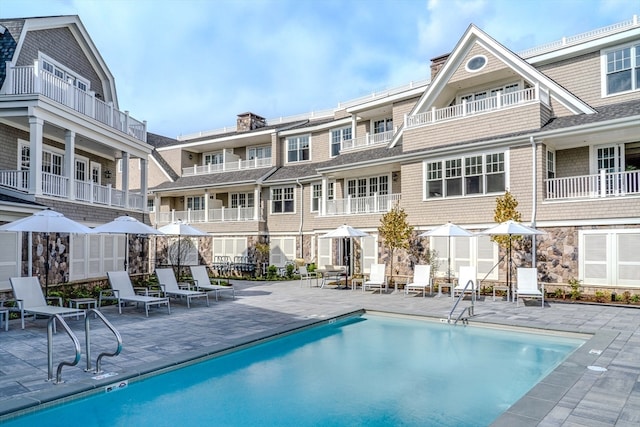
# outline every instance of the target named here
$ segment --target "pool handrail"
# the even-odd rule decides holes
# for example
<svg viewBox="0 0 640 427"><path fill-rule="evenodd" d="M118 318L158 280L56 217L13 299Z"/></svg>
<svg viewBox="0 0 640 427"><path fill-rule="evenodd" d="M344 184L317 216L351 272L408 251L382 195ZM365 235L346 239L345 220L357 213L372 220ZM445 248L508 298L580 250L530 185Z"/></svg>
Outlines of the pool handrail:
<svg viewBox="0 0 640 427"><path fill-rule="evenodd" d="M116 337L117 343L116 351L112 353L104 352L99 354L96 360L96 368L93 372L97 374L101 373L101 361L104 356L110 357L114 357L120 354L122 349L122 338L120 334L117 330L98 309L89 309L85 318L85 332L86 354L87 359L85 372L90 372L92 368L91 365L90 338L90 318L89 314L92 313L98 317Z"/></svg>
<svg viewBox="0 0 640 427"><path fill-rule="evenodd" d="M55 384L63 383L61 376L62 366L73 366L77 365L81 357L81 350L79 341L77 337L69 327L60 314L54 314L49 318L47 325L47 337L48 359L48 376L47 381L51 381L53 378L53 333L56 320L58 320L67 334L72 339L75 349L75 358L73 362L61 361L57 368Z"/></svg>

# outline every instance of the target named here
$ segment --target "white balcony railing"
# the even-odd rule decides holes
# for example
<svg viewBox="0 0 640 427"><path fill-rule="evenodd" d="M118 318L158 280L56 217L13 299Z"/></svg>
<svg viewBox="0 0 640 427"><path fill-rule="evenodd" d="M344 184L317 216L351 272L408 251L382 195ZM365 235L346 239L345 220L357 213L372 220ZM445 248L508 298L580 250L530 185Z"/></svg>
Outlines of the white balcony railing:
<svg viewBox="0 0 640 427"><path fill-rule="evenodd" d="M75 181L74 199L79 201L102 205L125 207L134 210L138 210L142 211L146 208L143 195L138 193L129 193L128 206L125 206L124 199L125 201L124 192L111 187L111 185L105 186L99 185L92 182ZM45 172L42 172L42 194L48 196L66 199L70 199L68 190L69 184L69 179L68 177ZM0 172L0 186L6 187L18 191L27 193L29 190L29 171L24 170L20 171L4 170Z"/></svg>
<svg viewBox="0 0 640 427"><path fill-rule="evenodd" d="M205 210L193 210L189 209L185 211L172 210L169 212L155 212L157 223L162 224L173 222L179 220L189 223L216 222L256 221L260 219L256 217L254 207L230 208L221 208L209 209L208 216L205 215Z"/></svg>
<svg viewBox="0 0 640 427"><path fill-rule="evenodd" d="M343 199L328 200L326 208L326 216L332 216L356 214L361 214L384 213L390 211L393 207L400 199L401 194L376 195L366 197L350 197Z"/></svg>
<svg viewBox="0 0 640 427"><path fill-rule="evenodd" d="M16 95L37 94L42 95L68 107L82 114L120 131L141 141L146 142L146 122L142 122L130 117L127 111L123 112L114 108L113 103L99 100L93 91L84 91L76 87L73 82L62 79L47 71L39 69L37 64L33 66L13 66L7 62L7 71L5 85L7 95Z"/></svg>
<svg viewBox="0 0 640 427"><path fill-rule="evenodd" d="M546 200L559 200L612 197L631 195L640 195L640 171L632 171L608 173L603 169L599 174L550 179L546 180Z"/></svg>
<svg viewBox="0 0 640 427"><path fill-rule="evenodd" d="M341 150L339 151L344 152L364 148L376 145L385 144L391 141L395 132L393 130L380 133L371 134L367 133L363 136L358 137L354 139L346 140L342 141Z"/></svg>
<svg viewBox="0 0 640 427"><path fill-rule="evenodd" d="M218 164L196 165L189 167L183 168L182 172L182 176L190 176L208 174L219 173L242 170L262 168L271 166L271 157L266 158L256 158L249 160L241 160L233 162L227 162Z"/></svg>
<svg viewBox="0 0 640 427"><path fill-rule="evenodd" d="M547 90L543 89L537 86L504 94L500 92L493 96L470 102L464 101L460 104L455 105L439 109L433 108L429 111L409 116L405 116L405 128L410 128L428 125L489 112L496 111L517 106L540 102L548 106L549 104L549 94Z"/></svg>

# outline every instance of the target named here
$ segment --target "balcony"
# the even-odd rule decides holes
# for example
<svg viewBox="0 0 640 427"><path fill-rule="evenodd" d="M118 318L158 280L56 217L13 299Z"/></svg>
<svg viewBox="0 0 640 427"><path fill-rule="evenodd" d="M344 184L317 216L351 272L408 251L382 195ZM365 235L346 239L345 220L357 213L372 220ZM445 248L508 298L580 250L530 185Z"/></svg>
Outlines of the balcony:
<svg viewBox="0 0 640 427"><path fill-rule="evenodd" d="M342 145L340 151L342 153L359 149L389 143L392 139L395 131L387 131L387 132L371 134L367 133L363 136L354 139L346 140L342 141Z"/></svg>
<svg viewBox="0 0 640 427"><path fill-rule="evenodd" d="M429 111L409 116L405 116L405 128L409 129L453 120L506 109L540 102L549 107L549 92L537 86L522 90L506 93L499 92L494 96L469 102L463 100L461 104L458 104L444 108L438 109L434 107Z"/></svg>
<svg viewBox="0 0 640 427"><path fill-rule="evenodd" d="M182 177L208 174L219 173L242 170L255 169L269 167L272 165L271 160L271 156L267 158L256 158L249 160L241 160L237 161L220 163L220 164L195 165L191 167L182 168Z"/></svg>
<svg viewBox="0 0 640 427"><path fill-rule="evenodd" d="M105 102L97 98L93 91L85 91L78 88L72 82L64 80L45 70L39 70L37 66L12 66L8 65L6 79L6 95L27 95L32 94L42 95L56 102L72 109L82 114L141 141L146 142L146 123L133 119L127 111L123 112L115 109L112 102Z"/></svg>
<svg viewBox="0 0 640 427"><path fill-rule="evenodd" d="M603 169L599 174L550 179L546 180L546 200L567 200L617 197L631 195L640 195L640 171L636 171L616 172L608 173Z"/></svg>
<svg viewBox="0 0 640 427"><path fill-rule="evenodd" d="M74 200L100 205L120 207L142 211L146 208L144 196L138 193L129 193L127 202L125 199L125 192L114 188L110 185L105 186L96 184L92 182L85 182L75 181L75 189ZM69 177L42 172L42 194L48 196L72 200L69 196ZM1 186L25 193L29 193L29 171L21 171L5 170L0 172L0 186Z"/></svg>
<svg viewBox="0 0 640 427"><path fill-rule="evenodd" d="M401 194L376 195L365 197L350 197L343 199L328 200L326 206L326 212L323 216L334 216L360 214L367 214L384 213L388 212L399 202Z"/></svg>
<svg viewBox="0 0 640 427"><path fill-rule="evenodd" d="M258 221L263 219L256 215L254 207L232 208L224 208L209 209L208 213L204 210L194 210L190 209L183 211L172 210L169 212L156 212L155 216L157 224L167 224L179 220L189 223L239 222L246 221Z"/></svg>

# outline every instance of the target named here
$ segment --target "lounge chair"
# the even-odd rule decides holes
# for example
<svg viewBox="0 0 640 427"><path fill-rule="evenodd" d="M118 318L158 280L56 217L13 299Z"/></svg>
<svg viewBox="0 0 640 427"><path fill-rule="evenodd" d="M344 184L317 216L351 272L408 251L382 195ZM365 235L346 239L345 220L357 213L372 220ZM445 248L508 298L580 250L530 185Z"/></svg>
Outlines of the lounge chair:
<svg viewBox="0 0 640 427"><path fill-rule="evenodd" d="M455 298L456 294L466 293L475 294L477 297L478 289L477 272L476 267L472 266L461 266L459 270L458 280L458 284L452 289L452 298ZM467 285L469 281L473 282L467 286Z"/></svg>
<svg viewBox="0 0 640 427"><path fill-rule="evenodd" d="M231 292L233 296L233 299L235 299L235 290L232 286L228 286L216 285L212 284L207 271L206 266L201 265L199 266L190 266L191 273L194 284L196 290L201 290L209 292L215 292L216 301L218 301L218 294L221 292Z"/></svg>
<svg viewBox="0 0 640 427"><path fill-rule="evenodd" d="M311 288L311 280L314 279L316 280L316 287L318 286L319 280L322 276L322 275L315 271L311 272L309 272L306 266L300 266L298 267L300 278L300 285L302 286L303 282L306 282Z"/></svg>
<svg viewBox="0 0 640 427"><path fill-rule="evenodd" d="M28 277L10 278L10 281L14 296L21 314L22 330L25 327L24 322L25 315L33 314L34 318L38 315L50 317L57 315L64 317L86 315L86 310L62 307L61 297L49 297L48 300L57 300L60 306L49 306L42 292L41 286L36 276Z"/></svg>
<svg viewBox="0 0 640 427"><path fill-rule="evenodd" d="M426 295L426 289L429 288L430 295L432 292L431 267L430 265L415 265L414 269L413 282L405 284L405 295L408 295L409 292L413 290L422 290L422 296L425 297Z"/></svg>
<svg viewBox="0 0 640 427"><path fill-rule="evenodd" d="M537 268L517 268L517 284L514 292L517 306L521 297L532 298L541 298L541 307L544 307L544 284L541 282L541 290L538 286Z"/></svg>
<svg viewBox="0 0 640 427"><path fill-rule="evenodd" d="M145 295L140 295L136 294L133 287L129 276L126 271L113 271L111 272L107 272L108 279L112 290L108 291L100 291L99 304L101 307L101 301L105 299L103 294L109 293L109 292L113 294L113 298L117 300L118 308L120 314L122 313L121 308L124 303L131 302L138 304L142 303L145 307L145 313L148 318L149 306L158 305L156 306L166 305L170 315L170 305L169 298L165 297L153 297Z"/></svg>
<svg viewBox="0 0 640 427"><path fill-rule="evenodd" d="M386 268L386 264L371 264L370 269L369 278L363 282L363 287L362 285L363 293L366 289L379 288L380 290L380 294L382 294L382 290L384 286L385 293L388 289L385 272Z"/></svg>
<svg viewBox="0 0 640 427"><path fill-rule="evenodd" d="M184 289L180 289L176 280L173 269L169 268L161 268L155 270L156 276L157 274L159 284L165 296L172 297L186 298L188 308L190 308L190 300L193 298L205 297L207 306L209 306L208 294L204 292Z"/></svg>

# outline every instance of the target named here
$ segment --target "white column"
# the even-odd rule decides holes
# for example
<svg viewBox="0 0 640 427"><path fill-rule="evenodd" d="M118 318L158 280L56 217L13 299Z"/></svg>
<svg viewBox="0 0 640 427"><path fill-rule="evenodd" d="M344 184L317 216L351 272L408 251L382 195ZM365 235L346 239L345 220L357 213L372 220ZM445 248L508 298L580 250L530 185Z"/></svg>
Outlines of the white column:
<svg viewBox="0 0 640 427"><path fill-rule="evenodd" d="M148 184L147 180L148 168L148 162L147 158L140 158L140 189L142 197L142 209L144 212L147 208L147 200Z"/></svg>
<svg viewBox="0 0 640 427"><path fill-rule="evenodd" d="M323 177L322 179L321 188L321 193L322 193L320 210L321 216L326 216L327 207L328 185L328 181L327 177Z"/></svg>
<svg viewBox="0 0 640 427"><path fill-rule="evenodd" d="M260 185L256 185L254 189L254 220L260 220L260 210L261 202L260 198L261 192L261 187Z"/></svg>
<svg viewBox="0 0 640 427"><path fill-rule="evenodd" d="M30 133L30 143L29 184L29 194L42 195L42 167L43 145L43 126L44 122L42 119L32 116L29 117Z"/></svg>
<svg viewBox="0 0 640 427"><path fill-rule="evenodd" d="M124 200L124 206L126 209L129 205L128 197L129 193L129 153L122 150L122 185L121 183L122 188Z"/></svg>
<svg viewBox="0 0 640 427"><path fill-rule="evenodd" d="M65 156L64 163L65 174L68 178L67 185L67 196L69 200L76 200L75 181L75 132L66 129L65 134ZM90 170L85 172L90 173Z"/></svg>
<svg viewBox="0 0 640 427"><path fill-rule="evenodd" d="M357 118L356 114L353 114L352 117L352 122L351 126L352 130L352 138L354 141L357 137L356 131L357 129Z"/></svg>
<svg viewBox="0 0 640 427"><path fill-rule="evenodd" d="M208 190L205 189L204 194L204 211L205 209L204 216L204 222L209 222L209 194Z"/></svg>

